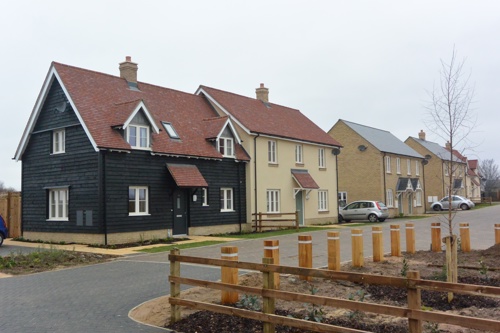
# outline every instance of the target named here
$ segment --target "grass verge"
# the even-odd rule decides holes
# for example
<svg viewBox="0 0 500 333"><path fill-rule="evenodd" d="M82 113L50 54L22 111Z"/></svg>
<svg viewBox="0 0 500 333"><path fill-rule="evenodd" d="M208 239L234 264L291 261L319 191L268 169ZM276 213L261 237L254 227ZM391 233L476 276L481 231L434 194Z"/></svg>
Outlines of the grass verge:
<svg viewBox="0 0 500 333"><path fill-rule="evenodd" d="M221 234L211 235L211 237L224 237L240 239L254 239L285 235L292 234L297 234L307 232L321 231L324 230L335 229L337 226L333 226L329 227L302 227L298 230L294 229L284 229L280 230L266 231L259 233L255 233L229 234Z"/></svg>

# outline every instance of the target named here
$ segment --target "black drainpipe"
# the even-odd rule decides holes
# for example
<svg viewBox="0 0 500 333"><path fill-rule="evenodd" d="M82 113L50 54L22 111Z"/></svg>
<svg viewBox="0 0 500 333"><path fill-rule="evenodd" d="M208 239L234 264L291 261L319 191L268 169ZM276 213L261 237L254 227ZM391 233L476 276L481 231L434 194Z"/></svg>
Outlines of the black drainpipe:
<svg viewBox="0 0 500 333"><path fill-rule="evenodd" d="M238 184L238 212L239 230L240 235L242 232L242 215L241 192L241 168L242 162L236 162L240 164L238 164L237 172Z"/></svg>
<svg viewBox="0 0 500 333"><path fill-rule="evenodd" d="M386 167L385 163L386 159L385 160L386 154L387 153L384 153L383 158L383 170L384 188L384 203L387 204L387 199L386 182Z"/></svg>
<svg viewBox="0 0 500 333"><path fill-rule="evenodd" d="M426 194L425 189L426 191L425 180L425 166L427 163L424 164L422 160L422 174L423 192L422 190L423 194L424 206L424 213L428 212L427 211L427 201Z"/></svg>
<svg viewBox="0 0 500 333"><path fill-rule="evenodd" d="M99 208L100 212L101 220L103 224L104 239L105 245L108 245L107 229L106 198L106 186L105 161L106 151L101 150L99 154L99 171L98 173L99 177L98 182L99 180Z"/></svg>
<svg viewBox="0 0 500 333"><path fill-rule="evenodd" d="M254 197L255 203L254 201L255 217L255 221L257 221L258 208L257 203L257 161L256 142L257 138L261 135L260 134L256 134L258 135L254 137Z"/></svg>

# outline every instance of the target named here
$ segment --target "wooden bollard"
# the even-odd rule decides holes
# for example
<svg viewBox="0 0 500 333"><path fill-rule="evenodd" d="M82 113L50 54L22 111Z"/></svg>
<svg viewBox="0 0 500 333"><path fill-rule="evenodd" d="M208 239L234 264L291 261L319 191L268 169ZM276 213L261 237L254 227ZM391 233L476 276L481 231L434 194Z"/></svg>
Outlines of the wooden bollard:
<svg viewBox="0 0 500 333"><path fill-rule="evenodd" d="M415 241L415 235L414 224L412 223L406 223L405 225L406 239L406 253L410 253L413 254L416 252Z"/></svg>
<svg viewBox="0 0 500 333"><path fill-rule="evenodd" d="M500 244L500 224L496 224L494 225L495 233L495 244Z"/></svg>
<svg viewBox="0 0 500 333"><path fill-rule="evenodd" d="M431 224L431 238L432 236L431 251L434 252L441 252L441 229L440 224L441 223L437 222Z"/></svg>
<svg viewBox="0 0 500 333"><path fill-rule="evenodd" d="M275 315L275 297L267 297L263 296L262 299L263 305L262 309L263 313L268 314ZM268 289L272 290L275 289L276 282L274 281L275 273L267 272L263 272L263 289ZM275 323L263 322L263 333L271 333L275 332ZM265 264L271 265L276 263L273 257L264 257L262 263Z"/></svg>
<svg viewBox="0 0 500 333"><path fill-rule="evenodd" d="M299 235L298 238L299 247L298 245L299 259L299 267L308 268L312 268L312 235ZM309 281L312 279L310 276L299 276L299 279Z"/></svg>
<svg viewBox="0 0 500 333"><path fill-rule="evenodd" d="M352 263L353 267L363 267L364 265L363 241L362 229L354 229L351 231L352 245Z"/></svg>
<svg viewBox="0 0 500 333"><path fill-rule="evenodd" d="M273 262L275 265L279 265L280 261L279 252L279 240L264 240L264 258L273 258ZM279 273L274 273L274 280L275 286L274 284L273 289L279 289L280 283L280 277Z"/></svg>
<svg viewBox="0 0 500 333"><path fill-rule="evenodd" d="M391 256L401 257L400 233L400 226L398 225L390 225L390 229L391 233L390 232L391 242Z"/></svg>
<svg viewBox="0 0 500 333"><path fill-rule="evenodd" d="M373 261L375 262L379 262L383 260L384 251L383 250L383 236L382 227L378 226L374 226L376 227L372 227L372 233L373 255Z"/></svg>
<svg viewBox="0 0 500 333"><path fill-rule="evenodd" d="M471 251L470 238L470 234L469 223L461 223L459 224L460 234L460 243L462 252L469 252Z"/></svg>
<svg viewBox="0 0 500 333"><path fill-rule="evenodd" d="M340 241L339 232L337 231L327 232L328 257L328 269L331 270L339 271L340 269Z"/></svg>
<svg viewBox="0 0 500 333"><path fill-rule="evenodd" d="M221 267L221 282L224 283L238 285L238 269L229 267ZM238 261L238 247L234 246L225 246L221 248L221 259L234 261ZM238 292L221 291L221 304L233 304L238 302Z"/></svg>

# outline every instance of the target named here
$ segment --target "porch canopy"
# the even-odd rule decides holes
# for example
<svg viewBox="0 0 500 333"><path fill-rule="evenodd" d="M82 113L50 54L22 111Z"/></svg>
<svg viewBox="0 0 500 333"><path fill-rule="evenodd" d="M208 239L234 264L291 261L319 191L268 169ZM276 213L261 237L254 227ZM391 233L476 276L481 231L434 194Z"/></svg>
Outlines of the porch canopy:
<svg viewBox="0 0 500 333"><path fill-rule="evenodd" d="M318 189L320 188L314 180L307 170L296 169L292 169L291 171L293 179L297 182L301 189Z"/></svg>
<svg viewBox="0 0 500 333"><path fill-rule="evenodd" d="M196 165L180 164L167 164L167 168L172 176L178 187L183 188L197 188L208 187L208 184L199 170Z"/></svg>
<svg viewBox="0 0 500 333"><path fill-rule="evenodd" d="M419 180L418 178L411 178L399 177L396 187L396 192L415 192L416 190L421 189L420 185Z"/></svg>

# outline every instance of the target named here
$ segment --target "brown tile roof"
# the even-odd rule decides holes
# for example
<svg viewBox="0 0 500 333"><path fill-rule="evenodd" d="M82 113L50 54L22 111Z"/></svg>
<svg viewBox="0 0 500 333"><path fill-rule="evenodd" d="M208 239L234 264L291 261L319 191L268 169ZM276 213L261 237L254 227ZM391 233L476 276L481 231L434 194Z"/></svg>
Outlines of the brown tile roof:
<svg viewBox="0 0 500 333"><path fill-rule="evenodd" d="M154 119L157 127L161 129L160 134L152 134L152 151L158 153L185 156L193 156L209 158L223 158L215 146L205 139L213 134L214 129L206 126L207 120L211 118L216 119L220 118L213 110L204 97L144 83L138 82L138 90L130 89L125 79L119 77L53 62L54 67L90 134L99 148L130 149L130 147L117 130L111 127L123 124L139 103L143 102L151 115ZM166 132L161 123L162 121L171 123L181 139L171 139ZM236 158L240 160L249 160L248 154L244 151L240 145L236 145ZM220 120L217 124L224 123Z"/></svg>
<svg viewBox="0 0 500 333"><path fill-rule="evenodd" d="M206 93L216 101L245 127L251 132L304 141L308 142L341 147L340 143L334 139L304 115L298 110L271 103L265 103L259 100L204 86L200 86L200 89Z"/></svg>
<svg viewBox="0 0 500 333"><path fill-rule="evenodd" d="M178 187L184 188L203 187L208 187L208 184L200 172L196 165L176 164L167 164L168 169L175 181Z"/></svg>
<svg viewBox="0 0 500 333"><path fill-rule="evenodd" d="M472 169L477 169L478 167L478 160L476 159L472 160L468 160L468 167Z"/></svg>
<svg viewBox="0 0 500 333"><path fill-rule="evenodd" d="M308 189L318 189L319 187L307 170L292 170L291 172L293 177L297 182L301 188Z"/></svg>

